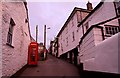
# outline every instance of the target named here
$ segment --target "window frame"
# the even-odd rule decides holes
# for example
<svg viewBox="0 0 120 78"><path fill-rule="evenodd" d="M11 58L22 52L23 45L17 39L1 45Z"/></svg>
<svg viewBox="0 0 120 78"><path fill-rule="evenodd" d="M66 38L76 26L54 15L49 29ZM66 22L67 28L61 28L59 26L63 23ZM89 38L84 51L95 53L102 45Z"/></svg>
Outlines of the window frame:
<svg viewBox="0 0 120 78"><path fill-rule="evenodd" d="M75 41L75 34L76 33L72 32L72 41Z"/></svg>
<svg viewBox="0 0 120 78"><path fill-rule="evenodd" d="M119 26L114 26L108 25L104 25L105 27L105 35L107 36L111 36L119 32L120 32L120 30Z"/></svg>
<svg viewBox="0 0 120 78"><path fill-rule="evenodd" d="M68 46L68 37L66 37L66 46Z"/></svg>
<svg viewBox="0 0 120 78"><path fill-rule="evenodd" d="M89 30L89 25L87 21L84 25L87 32L88 28Z"/></svg>
<svg viewBox="0 0 120 78"><path fill-rule="evenodd" d="M14 20L11 18L10 20L8 33L7 36L7 43L6 44L14 48L12 45L13 39L12 41L13 37L13 32L15 24Z"/></svg>
<svg viewBox="0 0 120 78"><path fill-rule="evenodd" d="M74 25L74 18L72 16L71 20L72 28Z"/></svg>

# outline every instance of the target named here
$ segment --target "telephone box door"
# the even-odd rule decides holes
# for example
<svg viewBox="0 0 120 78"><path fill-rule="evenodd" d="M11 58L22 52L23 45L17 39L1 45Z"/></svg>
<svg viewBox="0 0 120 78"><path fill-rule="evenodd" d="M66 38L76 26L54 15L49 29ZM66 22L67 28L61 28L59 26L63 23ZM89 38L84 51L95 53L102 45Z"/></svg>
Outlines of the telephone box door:
<svg viewBox="0 0 120 78"><path fill-rule="evenodd" d="M34 42L31 42L29 46L28 57L28 65L37 65L38 61L38 43Z"/></svg>

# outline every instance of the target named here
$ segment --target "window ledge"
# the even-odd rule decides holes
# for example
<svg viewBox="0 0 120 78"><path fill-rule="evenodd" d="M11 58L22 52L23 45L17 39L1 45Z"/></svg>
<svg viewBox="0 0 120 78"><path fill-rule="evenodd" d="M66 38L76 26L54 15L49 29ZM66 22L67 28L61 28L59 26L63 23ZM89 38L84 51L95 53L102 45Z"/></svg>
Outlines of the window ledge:
<svg viewBox="0 0 120 78"><path fill-rule="evenodd" d="M15 47L8 43L5 44L13 48Z"/></svg>
<svg viewBox="0 0 120 78"><path fill-rule="evenodd" d="M104 35L107 37L111 37L113 35L107 34Z"/></svg>

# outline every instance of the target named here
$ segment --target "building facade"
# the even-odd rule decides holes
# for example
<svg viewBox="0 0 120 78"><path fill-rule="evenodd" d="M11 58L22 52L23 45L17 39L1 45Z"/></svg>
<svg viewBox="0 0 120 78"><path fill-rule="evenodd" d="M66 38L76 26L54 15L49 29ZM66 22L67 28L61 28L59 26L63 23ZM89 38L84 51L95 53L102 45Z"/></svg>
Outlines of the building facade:
<svg viewBox="0 0 120 78"><path fill-rule="evenodd" d="M1 43L0 43L2 46L2 54L1 58L2 56L1 62L2 60L2 68L0 69L2 73L2 76L10 76L12 75L22 68L23 66L27 64L28 54L28 46L30 42L30 35L28 14L27 3L22 1L20 2L0 2L0 8L1 8L0 12L0 16L2 21L0 21L0 29L2 33L2 38L1 37L0 40L2 39L2 45Z"/></svg>
<svg viewBox="0 0 120 78"><path fill-rule="evenodd" d="M120 73L118 70L119 70L118 57L118 44L117 35L116 37L112 36L114 35L119 32L120 32L120 28L119 23L120 23L119 16L120 11L119 6L120 8L120 2L101 2L90 12L87 17L85 17L78 26L79 28L79 32L78 36L80 40L79 45L79 51L78 58L78 62L83 65L83 69L85 70L96 71L103 72L116 73ZM114 45L114 47L111 46ZM113 37L115 38L112 38ZM106 62L107 61L109 62Z"/></svg>
<svg viewBox="0 0 120 78"><path fill-rule="evenodd" d="M55 38L54 40L50 42L50 44L49 53L53 55L54 56L58 57L58 38Z"/></svg>
<svg viewBox="0 0 120 78"><path fill-rule="evenodd" d="M120 70L118 57L119 51L119 45L118 47L119 42L119 38L118 38L120 30L120 18L119 20L120 14L120 2L109 2L101 1L92 11L92 5L89 1L87 5L88 9L87 10L79 8L74 8L73 12L71 14L60 31L57 36L58 40L58 57L61 57L72 63L80 65L82 68L83 66L83 70L94 71L104 72L111 73L116 73L118 74ZM106 62L107 61L109 62Z"/></svg>
<svg viewBox="0 0 120 78"><path fill-rule="evenodd" d="M54 43L53 47L54 45L54 54L57 58L58 56L58 38L55 38Z"/></svg>
<svg viewBox="0 0 120 78"><path fill-rule="evenodd" d="M78 34L79 30L78 30L79 28L77 27L80 22L89 14L92 8L91 9L92 5L93 4L87 3L90 4L90 8L91 8L90 10L88 6L88 9L84 9L75 7L71 14L70 15L60 31L57 36L58 40L58 54L57 52L58 57L65 58L63 59L67 60L72 63L77 64L78 47L79 43L79 39Z"/></svg>
<svg viewBox="0 0 120 78"><path fill-rule="evenodd" d="M50 41L49 53L49 54L53 55L54 51L54 41Z"/></svg>
<svg viewBox="0 0 120 78"><path fill-rule="evenodd" d="M44 47L43 43L39 43L38 46L38 59L41 60L44 58Z"/></svg>

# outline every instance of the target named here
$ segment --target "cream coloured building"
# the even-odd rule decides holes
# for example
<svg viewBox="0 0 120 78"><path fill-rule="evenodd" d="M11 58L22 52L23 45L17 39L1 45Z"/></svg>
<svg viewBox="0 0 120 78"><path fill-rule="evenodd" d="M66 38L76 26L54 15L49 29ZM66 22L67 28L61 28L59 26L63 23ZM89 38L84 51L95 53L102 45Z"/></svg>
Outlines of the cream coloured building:
<svg viewBox="0 0 120 78"><path fill-rule="evenodd" d="M113 73L120 73L119 70L120 72L119 66L120 66L118 61L119 55L118 57L119 51L119 45L118 47L119 41L118 36L120 36L116 33L120 32L120 21L119 17L120 13L120 2L100 2L89 14L86 18L82 20L80 24L78 25L79 29L79 35L78 33L79 41L79 47L78 62L83 65L83 70L94 71L104 72ZM84 34L81 34L82 33Z"/></svg>
<svg viewBox="0 0 120 78"><path fill-rule="evenodd" d="M89 2L87 6L89 5L88 9L78 8L76 6L72 12L63 26L57 36L58 40L57 43L58 41L58 54L57 52L58 57L64 58L64 59L69 61L70 62L75 64L76 66L77 64L77 58L78 52L79 38L78 34L79 30L79 28L77 27L80 22L89 14L92 9L92 4L90 3Z"/></svg>
<svg viewBox="0 0 120 78"><path fill-rule="evenodd" d="M83 70L92 71L104 72L111 73L120 73L119 56L120 52L119 48L119 33L117 32L120 32L120 2L104 2L104 0L101 2L92 10L92 5L88 2L90 4L86 5L90 7L87 8L91 8L91 9L87 10L78 8L75 8L69 17L60 31L57 36L58 40L58 57L61 57L72 63L80 65L82 68L83 66Z"/></svg>
<svg viewBox="0 0 120 78"><path fill-rule="evenodd" d="M0 52L1 63L2 67L1 65L0 71L2 76L10 76L14 74L19 70L25 65L27 64L28 54L28 46L30 42L30 35L28 14L27 3L22 1L20 2L0 2L0 32L1 32L0 35L0 42L1 40L0 45L2 47L1 49L2 51ZM1 43L2 41L2 45Z"/></svg>

